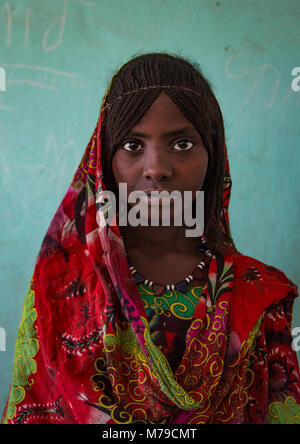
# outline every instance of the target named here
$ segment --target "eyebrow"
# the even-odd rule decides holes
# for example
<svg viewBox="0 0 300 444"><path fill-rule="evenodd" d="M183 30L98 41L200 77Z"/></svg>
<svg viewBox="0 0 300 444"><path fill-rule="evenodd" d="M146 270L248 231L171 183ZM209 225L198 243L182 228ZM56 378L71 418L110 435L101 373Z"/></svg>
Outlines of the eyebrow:
<svg viewBox="0 0 300 444"><path fill-rule="evenodd" d="M163 132L163 137L167 137L174 136L181 134L185 132L189 132L198 133L192 126L187 126L175 130L164 133ZM127 134L127 138L129 136L143 137L141 138L149 139L150 137L149 135L136 131L131 131Z"/></svg>

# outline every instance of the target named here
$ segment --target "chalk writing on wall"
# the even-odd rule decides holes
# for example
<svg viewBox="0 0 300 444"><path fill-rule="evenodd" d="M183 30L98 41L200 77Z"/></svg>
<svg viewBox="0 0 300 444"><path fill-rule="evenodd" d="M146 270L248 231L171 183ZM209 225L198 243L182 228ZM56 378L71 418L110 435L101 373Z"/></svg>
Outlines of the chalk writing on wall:
<svg viewBox="0 0 300 444"><path fill-rule="evenodd" d="M41 44L44 51L48 52L54 50L62 44L65 30L66 20L67 22L68 7L69 3L77 3L83 6L90 7L95 6L95 3L82 0L61 0L62 5L59 13L43 31L43 34L41 40ZM6 1L0 11L0 20L2 21L6 20L5 44L8 49L13 43L13 9L9 1ZM30 32L31 9L27 7L24 17L24 48L28 47ZM4 28L1 24L1 29ZM52 40L51 44L48 42Z"/></svg>
<svg viewBox="0 0 300 444"><path fill-rule="evenodd" d="M36 73L36 78L28 78L28 76L25 78L20 78L16 79L11 76L7 81L7 83L25 84L34 87L47 89L54 92L59 92L59 88L57 87L56 82L57 78L63 78L67 80L71 81L71 86L79 86L86 89L86 85L81 81L79 81L80 78L81 77L75 74L43 66L34 65L16 64L11 64L3 63L4 67L8 69L12 69L18 71L22 71Z"/></svg>
<svg viewBox="0 0 300 444"><path fill-rule="evenodd" d="M2 58L0 70L0 91L6 91L7 85L16 84L44 89L56 93L60 93L60 88L64 88L65 83L58 84L59 80L65 80L73 87L87 88L87 86L81 79L81 77L74 73L38 64L18 63L7 63ZM27 8L23 10L21 15L15 16L12 2L7 1L2 5L0 5L0 30L1 38L0 42L8 49L12 49L15 44L20 44L20 35L21 37L21 43L26 48L30 49L31 23L35 23L34 10ZM85 7L92 7L96 5L91 2L83 0L58 0L57 15L49 20L41 29L38 39L43 50L47 53L56 50L63 42L68 12L71 14L71 8L72 4L78 4ZM11 111L16 109L7 103L0 103L0 109L6 111Z"/></svg>
<svg viewBox="0 0 300 444"><path fill-rule="evenodd" d="M271 75L271 79L272 80L268 79L269 83L269 95L268 100L266 104L266 108L269 109L273 106L279 88L280 80L280 75L279 71L277 67L271 64L266 64L250 66L245 67L241 73L234 73L232 66L234 62L238 58L238 54L235 54L228 57L226 61L225 68L225 73L227 77L231 79L235 79L247 77L251 80L249 89L246 91L246 95L242 102L242 108L244 108L249 102L251 98L257 90L262 83L267 74Z"/></svg>

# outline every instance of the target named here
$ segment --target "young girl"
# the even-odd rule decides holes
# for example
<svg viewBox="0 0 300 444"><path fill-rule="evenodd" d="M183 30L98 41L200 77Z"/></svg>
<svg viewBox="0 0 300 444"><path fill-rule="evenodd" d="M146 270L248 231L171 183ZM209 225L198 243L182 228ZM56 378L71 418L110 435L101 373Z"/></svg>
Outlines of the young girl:
<svg viewBox="0 0 300 444"><path fill-rule="evenodd" d="M212 423L300 423L300 375L290 331L294 298L298 288L279 270L238 252L230 234L228 212L231 184L221 111L209 84L197 67L183 58L164 53L150 53L133 58L114 75L103 100L96 127L69 188L51 223L43 242L25 300L24 309L18 333L10 394L3 416L3 423L193 424ZM170 205L170 225L119 223L133 208L130 192L143 193L145 208L155 207L158 213L163 210L163 199L153 197L153 192L191 192L194 216L197 192L204 191L204 232L188 237L186 223L175 224L175 201ZM127 210L116 210L115 216L108 221L104 208L109 209L109 191L120 201L120 184L126 184Z"/></svg>

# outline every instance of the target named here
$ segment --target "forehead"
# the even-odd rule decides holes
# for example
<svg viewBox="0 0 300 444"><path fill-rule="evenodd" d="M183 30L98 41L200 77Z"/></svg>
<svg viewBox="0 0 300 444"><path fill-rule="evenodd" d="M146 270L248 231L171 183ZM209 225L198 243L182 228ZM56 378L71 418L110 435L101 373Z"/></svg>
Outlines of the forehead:
<svg viewBox="0 0 300 444"><path fill-rule="evenodd" d="M191 122L185 116L180 109L166 93L162 91L139 121L132 127L131 131L136 131L143 132L146 128L150 127L154 129L159 129L168 126L169 129L175 131L179 126L182 128L193 130L194 128Z"/></svg>

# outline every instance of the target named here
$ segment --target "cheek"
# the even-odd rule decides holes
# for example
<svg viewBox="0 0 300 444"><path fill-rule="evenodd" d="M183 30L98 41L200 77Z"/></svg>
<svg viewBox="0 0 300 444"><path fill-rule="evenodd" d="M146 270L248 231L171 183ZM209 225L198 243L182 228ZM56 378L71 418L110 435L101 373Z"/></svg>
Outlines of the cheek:
<svg viewBox="0 0 300 444"><path fill-rule="evenodd" d="M204 179L208 169L208 154L206 150L205 151L204 155L203 153L203 158L201 163L202 167L201 170L203 177L204 175L203 181Z"/></svg>
<svg viewBox="0 0 300 444"><path fill-rule="evenodd" d="M134 188L140 177L141 173L141 166L140 162L137 162L121 151L117 151L112 159L112 171L116 184L123 183L127 183L129 189Z"/></svg>
<svg viewBox="0 0 300 444"><path fill-rule="evenodd" d="M127 182L126 171L127 170L126 166L119 153L117 153L113 156L112 161L112 170L114 178L117 184L121 182Z"/></svg>
<svg viewBox="0 0 300 444"><path fill-rule="evenodd" d="M205 149L205 151L201 153L201 155L196 158L192 163L191 161L189 179L191 185L191 189L201 190L200 189L203 184L208 168L208 155L206 151Z"/></svg>
<svg viewBox="0 0 300 444"><path fill-rule="evenodd" d="M119 182L119 178L118 180L119 176L118 165L115 159L116 156L115 155L112 159L112 172L115 180L118 185Z"/></svg>

